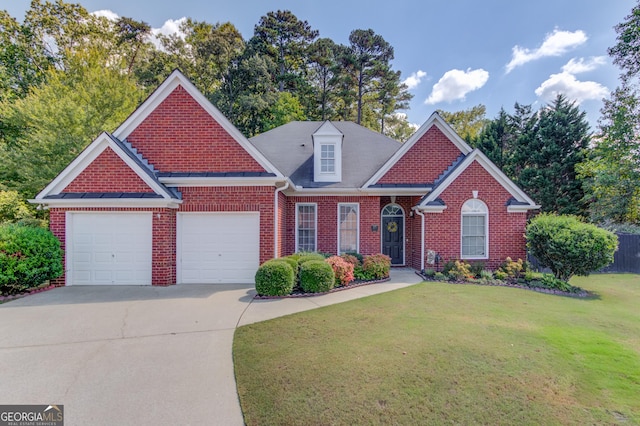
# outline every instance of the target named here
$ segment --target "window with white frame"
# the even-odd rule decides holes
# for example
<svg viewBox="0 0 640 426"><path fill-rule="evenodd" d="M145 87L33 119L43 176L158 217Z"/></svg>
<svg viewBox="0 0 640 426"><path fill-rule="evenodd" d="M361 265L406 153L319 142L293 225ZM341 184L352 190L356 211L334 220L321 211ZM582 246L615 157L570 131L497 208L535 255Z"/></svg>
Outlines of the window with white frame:
<svg viewBox="0 0 640 426"><path fill-rule="evenodd" d="M359 250L358 244L359 214L359 203L338 203L338 251L340 255L349 252L358 252Z"/></svg>
<svg viewBox="0 0 640 426"><path fill-rule="evenodd" d="M321 144L321 155L320 164L322 173L335 173L335 145L331 144Z"/></svg>
<svg viewBox="0 0 640 426"><path fill-rule="evenodd" d="M461 212L461 257L464 259L484 259L488 258L488 210L486 204L479 200L475 199L470 199L463 204Z"/></svg>
<svg viewBox="0 0 640 426"><path fill-rule="evenodd" d="M296 251L299 252L303 251L308 252L313 252L317 250L317 246L316 242L317 238L317 209L316 204L312 204L308 203L304 204L296 204Z"/></svg>

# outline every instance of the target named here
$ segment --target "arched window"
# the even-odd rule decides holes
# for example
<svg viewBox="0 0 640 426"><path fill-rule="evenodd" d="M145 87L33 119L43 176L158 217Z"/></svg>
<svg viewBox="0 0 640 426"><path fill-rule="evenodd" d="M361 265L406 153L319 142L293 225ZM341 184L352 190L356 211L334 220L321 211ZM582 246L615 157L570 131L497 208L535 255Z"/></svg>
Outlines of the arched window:
<svg viewBox="0 0 640 426"><path fill-rule="evenodd" d="M488 259L488 209L485 203L477 199L469 199L463 205L461 211L461 259Z"/></svg>

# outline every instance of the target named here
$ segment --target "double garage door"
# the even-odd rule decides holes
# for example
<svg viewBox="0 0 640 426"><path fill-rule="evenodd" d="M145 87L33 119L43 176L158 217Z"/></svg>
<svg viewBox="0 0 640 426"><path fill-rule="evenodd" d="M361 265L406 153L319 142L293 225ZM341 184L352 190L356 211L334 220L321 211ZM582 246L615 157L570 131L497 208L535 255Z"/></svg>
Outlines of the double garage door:
<svg viewBox="0 0 640 426"><path fill-rule="evenodd" d="M153 213L83 213L67 213L67 285L151 285L152 279ZM177 282L186 284L252 283L259 263L259 216L258 212L235 213L178 213L177 218L177 243L176 248Z"/></svg>

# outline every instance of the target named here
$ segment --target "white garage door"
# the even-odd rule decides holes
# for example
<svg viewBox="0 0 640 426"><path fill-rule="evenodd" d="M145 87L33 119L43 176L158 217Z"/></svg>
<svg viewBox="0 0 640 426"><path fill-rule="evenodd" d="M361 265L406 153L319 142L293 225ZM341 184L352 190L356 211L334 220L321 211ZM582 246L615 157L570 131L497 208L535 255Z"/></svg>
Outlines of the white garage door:
<svg viewBox="0 0 640 426"><path fill-rule="evenodd" d="M152 269L152 213L68 213L67 215L68 285L151 285Z"/></svg>
<svg viewBox="0 0 640 426"><path fill-rule="evenodd" d="M231 213L186 213L178 214L177 243L178 260L177 277L179 283L207 283L253 283L255 274L259 264L259 238L260 224L258 212L235 212Z"/></svg>

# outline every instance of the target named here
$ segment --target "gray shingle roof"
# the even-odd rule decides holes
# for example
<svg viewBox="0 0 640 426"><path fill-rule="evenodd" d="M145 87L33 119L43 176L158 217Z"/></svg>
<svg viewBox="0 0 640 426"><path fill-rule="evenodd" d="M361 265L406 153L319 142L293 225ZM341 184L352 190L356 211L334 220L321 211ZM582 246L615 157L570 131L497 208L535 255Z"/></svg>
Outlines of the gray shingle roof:
<svg viewBox="0 0 640 426"><path fill-rule="evenodd" d="M294 184L307 188L352 188L361 187L393 154L402 144L383 135L351 122L332 121L331 123L344 135L342 150L342 182L335 183L313 182L313 143L312 136L324 122L318 121L294 121L249 139L251 143L273 164L286 176L290 177Z"/></svg>

